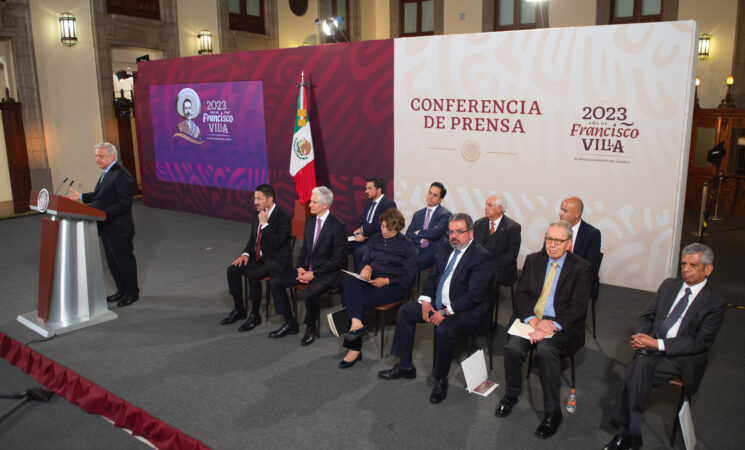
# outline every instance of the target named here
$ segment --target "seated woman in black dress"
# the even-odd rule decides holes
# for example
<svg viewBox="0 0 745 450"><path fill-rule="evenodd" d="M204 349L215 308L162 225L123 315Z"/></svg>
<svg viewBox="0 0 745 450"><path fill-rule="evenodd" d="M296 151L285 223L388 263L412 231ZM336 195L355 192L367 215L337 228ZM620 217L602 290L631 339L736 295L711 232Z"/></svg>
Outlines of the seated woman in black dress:
<svg viewBox="0 0 745 450"><path fill-rule="evenodd" d="M413 243L400 233L406 224L401 212L396 209L388 209L380 215L381 233L373 236L368 241L361 263L360 276L367 281L362 281L350 276L344 278L343 300L351 320L350 330L344 335L344 346L350 350L339 364L339 368L349 368L362 358L361 352L362 340L365 330L362 320L364 311L380 305L404 299L408 296L410 287L414 284L417 273L417 251Z"/></svg>

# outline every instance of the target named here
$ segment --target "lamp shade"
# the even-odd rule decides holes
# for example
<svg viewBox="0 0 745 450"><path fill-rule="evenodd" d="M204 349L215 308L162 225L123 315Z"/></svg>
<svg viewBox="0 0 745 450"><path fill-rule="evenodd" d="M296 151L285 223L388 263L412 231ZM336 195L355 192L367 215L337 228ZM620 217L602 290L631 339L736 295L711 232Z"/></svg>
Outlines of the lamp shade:
<svg viewBox="0 0 745 450"><path fill-rule="evenodd" d="M60 25L61 41L64 45L70 46L74 46L77 42L76 18L70 12L65 12L60 15L59 21Z"/></svg>
<svg viewBox="0 0 745 450"><path fill-rule="evenodd" d="M704 33L700 35L698 47L698 58L701 60L707 59L709 55L710 45L710 35Z"/></svg>
<svg viewBox="0 0 745 450"><path fill-rule="evenodd" d="M199 42L199 48L198 52L201 56L201 54L212 54L212 35L210 31L204 30L197 34Z"/></svg>

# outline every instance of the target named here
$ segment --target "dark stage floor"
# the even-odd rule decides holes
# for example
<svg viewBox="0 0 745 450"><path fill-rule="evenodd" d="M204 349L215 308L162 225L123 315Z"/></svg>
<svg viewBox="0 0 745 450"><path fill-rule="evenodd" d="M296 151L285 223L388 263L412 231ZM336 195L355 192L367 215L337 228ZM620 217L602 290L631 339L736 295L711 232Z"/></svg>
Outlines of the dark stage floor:
<svg viewBox="0 0 745 450"><path fill-rule="evenodd" d="M215 449L291 447L330 448L458 448L551 449L600 448L614 435L608 419L622 380L624 366L632 357L627 340L651 294L646 292L603 285L598 306L598 339L593 340L589 331L587 346L576 355L578 407L549 442L532 436L542 416L542 398L537 376L532 376L510 418L495 418L494 408L504 392L502 385L487 399L465 393L461 370L454 362L447 401L439 405L429 404L432 332L421 325L414 355L419 374L415 380L382 381L375 374L393 364L393 357L379 358L379 336L364 343L364 360L345 372L335 367L344 352L324 325L321 337L310 347L299 346L300 335L270 341L266 335L281 324L278 315L248 333L237 333L238 324L223 327L217 323L230 309L224 270L245 244L246 224L144 207L136 201L134 213L138 232L135 240L142 299L128 308L116 309L119 319L28 346ZM729 308L722 331L710 355L709 368L692 408L700 448L717 449L740 448L745 438L741 368L745 367L743 309ZM30 402L0 424L0 448L142 448L143 444L99 417L87 414L57 396L49 404ZM16 321L16 315L36 309L40 216L28 216L0 221L1 281L0 331L23 344L40 337ZM707 239L717 254L712 281L732 304L745 305L745 278L739 260L745 249L745 218L729 218L712 224ZM678 392L669 386L655 391L644 421L645 448L667 448ZM0 393L18 392L39 385L19 370L0 359ZM504 329L499 328L490 380L503 384L502 351ZM695 239L687 231L695 222L695 215L686 215L685 244ZM507 322L509 300L501 302L500 322ZM339 297L327 297L324 312L340 302ZM13 401L0 400L0 414L13 406ZM394 327L389 327L385 347L390 347ZM561 396L566 399L568 384L564 382Z"/></svg>

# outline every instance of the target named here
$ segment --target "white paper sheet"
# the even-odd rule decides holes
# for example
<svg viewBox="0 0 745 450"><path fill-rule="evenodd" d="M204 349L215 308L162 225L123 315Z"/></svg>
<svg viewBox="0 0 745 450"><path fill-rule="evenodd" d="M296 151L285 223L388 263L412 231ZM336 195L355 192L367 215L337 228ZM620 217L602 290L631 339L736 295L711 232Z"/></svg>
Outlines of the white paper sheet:
<svg viewBox="0 0 745 450"><path fill-rule="evenodd" d="M464 360L461 364L465 379L467 384L466 388L469 393L474 393L485 397L495 390L498 384L492 382L487 379L487 370L483 350L478 350Z"/></svg>

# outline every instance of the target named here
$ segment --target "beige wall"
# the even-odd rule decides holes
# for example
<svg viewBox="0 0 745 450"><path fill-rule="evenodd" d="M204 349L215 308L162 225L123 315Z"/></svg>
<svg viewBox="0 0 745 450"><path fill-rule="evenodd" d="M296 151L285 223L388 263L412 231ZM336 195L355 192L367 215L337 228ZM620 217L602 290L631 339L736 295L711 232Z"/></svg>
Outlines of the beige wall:
<svg viewBox="0 0 745 450"><path fill-rule="evenodd" d="M548 13L548 21L551 28L575 26L590 26L595 25L597 4L597 0L551 0L549 4Z"/></svg>
<svg viewBox="0 0 745 450"><path fill-rule="evenodd" d="M179 35L179 53L182 57L198 55L198 40L196 34L203 30L209 30L212 34L212 42L213 54L220 54L219 43L219 30L217 18L217 0L177 0L177 8Z"/></svg>
<svg viewBox="0 0 745 450"><path fill-rule="evenodd" d="M2 119L0 116L0 202L12 201L12 194L10 180L9 169L7 157L7 150L5 142L4 130L3 128Z"/></svg>
<svg viewBox="0 0 745 450"><path fill-rule="evenodd" d="M102 140L97 74L89 2L85 0L38 0L30 3L36 65L39 81L39 91L49 165L54 186L67 176L75 180L74 188L78 190L92 190L100 174L93 159L92 146ZM59 22L59 13L70 11L77 19L78 43L71 48L60 43Z"/></svg>
<svg viewBox="0 0 745 450"><path fill-rule="evenodd" d="M710 55L708 59L698 61L697 75L702 80L698 90L699 103L702 108L716 108L726 93L726 77L731 75L733 58L737 8L737 0L711 0L704 2L693 0L680 0L678 19L683 20L695 20L698 24L700 33L706 33L711 35ZM735 80L736 84L745 80Z"/></svg>
<svg viewBox="0 0 745 450"><path fill-rule="evenodd" d="M443 8L444 22L444 34L470 33L481 32L482 28L482 0L471 0L451 1L445 0ZM461 14L463 14L463 20L461 20Z"/></svg>
<svg viewBox="0 0 745 450"><path fill-rule="evenodd" d="M309 0L307 12L302 16L298 17L289 9L289 2L285 1L281 1L277 2L278 16L278 24L279 48L299 47L303 42L318 43L318 27L314 22L318 15L318 0Z"/></svg>
<svg viewBox="0 0 745 450"><path fill-rule="evenodd" d="M360 2L361 10L361 40L368 40L386 39L390 38L390 27L389 23L390 17L390 0L363 0Z"/></svg>

